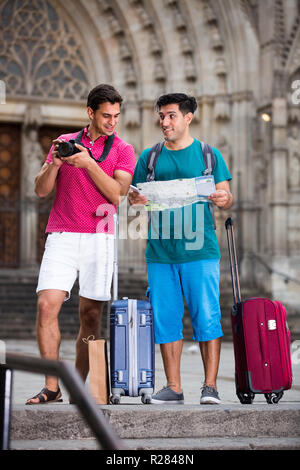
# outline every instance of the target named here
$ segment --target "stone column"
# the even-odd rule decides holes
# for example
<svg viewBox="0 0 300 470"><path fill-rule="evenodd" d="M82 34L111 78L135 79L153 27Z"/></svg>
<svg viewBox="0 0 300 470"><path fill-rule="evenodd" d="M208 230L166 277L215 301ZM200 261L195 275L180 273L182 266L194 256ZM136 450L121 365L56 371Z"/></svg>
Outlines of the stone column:
<svg viewBox="0 0 300 470"><path fill-rule="evenodd" d="M213 115L214 101L213 97L209 96L202 96L201 101L202 114L201 119L201 136L198 137L203 141L208 142L208 143L212 141L213 135L212 126L213 128Z"/></svg>
<svg viewBox="0 0 300 470"><path fill-rule="evenodd" d="M285 98L273 98L272 109L272 117L273 121L272 136L271 171L272 176L271 181L272 186L271 191L272 196L271 204L272 218L271 216L272 225L271 229L272 239L271 264L274 271L271 275L271 292L274 299L280 299L283 303L292 304L292 299L287 292L291 285L286 284L283 277L278 274L278 272L289 275L293 274L290 269L290 259L288 255L288 168L286 143L287 139L287 104Z"/></svg>
<svg viewBox="0 0 300 470"><path fill-rule="evenodd" d="M288 179L287 170L288 166L287 161L287 151L286 144L287 134L286 130L287 120L287 106L285 98L274 98L273 103L272 120L273 118L272 139L271 170L272 199L271 203L272 213L272 257L277 256L287 256L287 195L287 183Z"/></svg>
<svg viewBox="0 0 300 470"><path fill-rule="evenodd" d="M157 142L162 140L163 138L160 128L158 124L159 120L158 121L158 116L154 108L155 103L153 99L153 101L144 100L141 104L142 110L142 125L141 129L142 137L142 150L148 148L152 146Z"/></svg>
<svg viewBox="0 0 300 470"><path fill-rule="evenodd" d="M41 168L42 163L43 151L38 139L38 134L39 110L30 108L27 112L22 130L22 153L21 176L21 201L20 224L21 228L20 233L20 268L33 268L37 267L37 244L38 222L38 198L34 191L34 180Z"/></svg>
<svg viewBox="0 0 300 470"><path fill-rule="evenodd" d="M254 173L252 149L251 128L253 113L252 97L249 92L245 91L233 94L232 119L232 123L233 135L232 142L234 158L234 167L232 189L235 200L234 210L236 222L236 238L241 280L248 285L253 277L253 267L249 260L249 252L253 251L257 252L257 207L255 202L254 183Z"/></svg>

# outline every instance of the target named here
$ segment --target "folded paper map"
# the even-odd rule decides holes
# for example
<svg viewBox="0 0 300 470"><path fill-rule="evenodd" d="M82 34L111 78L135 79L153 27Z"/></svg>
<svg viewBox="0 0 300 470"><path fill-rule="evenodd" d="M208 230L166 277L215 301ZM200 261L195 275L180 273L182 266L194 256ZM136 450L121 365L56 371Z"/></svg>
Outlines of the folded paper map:
<svg viewBox="0 0 300 470"><path fill-rule="evenodd" d="M165 181L156 181L144 183L138 183L137 187L142 195L146 197L149 202L145 205L146 209L152 211L178 208L201 201L207 202L210 195L216 191L216 189L213 175L201 176L195 178L177 179Z"/></svg>

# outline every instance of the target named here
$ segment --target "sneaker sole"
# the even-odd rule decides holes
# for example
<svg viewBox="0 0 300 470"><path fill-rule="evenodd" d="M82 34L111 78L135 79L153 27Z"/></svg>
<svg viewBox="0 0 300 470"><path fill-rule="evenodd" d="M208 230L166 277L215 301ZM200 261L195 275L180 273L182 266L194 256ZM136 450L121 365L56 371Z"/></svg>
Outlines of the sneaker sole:
<svg viewBox="0 0 300 470"><path fill-rule="evenodd" d="M152 398L151 400L151 404L156 404L158 405L171 404L169 405L173 404L177 405L184 404L184 400L164 400L166 401L161 400L157 400Z"/></svg>
<svg viewBox="0 0 300 470"><path fill-rule="evenodd" d="M221 400L215 398L209 397L205 397L200 400L200 404L220 404L221 402Z"/></svg>

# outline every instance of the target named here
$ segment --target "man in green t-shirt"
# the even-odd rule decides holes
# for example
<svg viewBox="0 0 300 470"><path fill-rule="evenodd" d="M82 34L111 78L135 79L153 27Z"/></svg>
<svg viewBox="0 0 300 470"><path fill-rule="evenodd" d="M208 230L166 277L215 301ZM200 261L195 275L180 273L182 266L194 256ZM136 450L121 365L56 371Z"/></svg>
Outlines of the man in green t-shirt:
<svg viewBox="0 0 300 470"><path fill-rule="evenodd" d="M184 396L181 387L180 365L183 341L182 328L182 319L184 312L183 296L185 297L191 317L193 328L193 339L199 342L204 368L205 378L199 403L220 403L216 382L219 364L221 339L223 335L220 323L219 286L219 268L220 252L211 214L207 202L199 202L178 209L166 210L155 214L149 229L146 253L149 289L149 298L153 308L155 341L160 345L168 385L152 397L152 404L184 404ZM193 178L203 175L205 164L200 141L190 136L190 127L197 104L195 99L180 92L161 96L156 103L156 108L159 114L160 124L164 137L164 144L155 165L155 181L164 181L182 178ZM229 184L231 177L225 162L217 149L213 148L214 158L213 174L216 187L216 191L209 196L209 200L220 209L228 209L234 204ZM136 166L132 185L146 182L148 173L147 160L150 148L142 152ZM129 192L130 204L146 204L146 198L135 192ZM169 226L165 228L166 220Z"/></svg>

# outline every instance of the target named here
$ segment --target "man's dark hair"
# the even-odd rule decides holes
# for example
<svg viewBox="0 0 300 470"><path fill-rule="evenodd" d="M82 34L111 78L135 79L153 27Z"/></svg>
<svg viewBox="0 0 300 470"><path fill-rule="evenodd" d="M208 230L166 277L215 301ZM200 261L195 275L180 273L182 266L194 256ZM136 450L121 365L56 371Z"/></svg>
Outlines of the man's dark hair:
<svg viewBox="0 0 300 470"><path fill-rule="evenodd" d="M180 112L184 115L190 112L194 114L197 108L197 103L195 98L182 93L171 93L160 96L156 103L155 110L159 111L161 107L171 104L178 104Z"/></svg>
<svg viewBox="0 0 300 470"><path fill-rule="evenodd" d="M106 84L100 84L92 89L89 93L87 100L87 106L92 108L95 112L101 104L106 102L110 102L112 104L119 103L121 107L121 105L123 100L121 96L113 86Z"/></svg>

